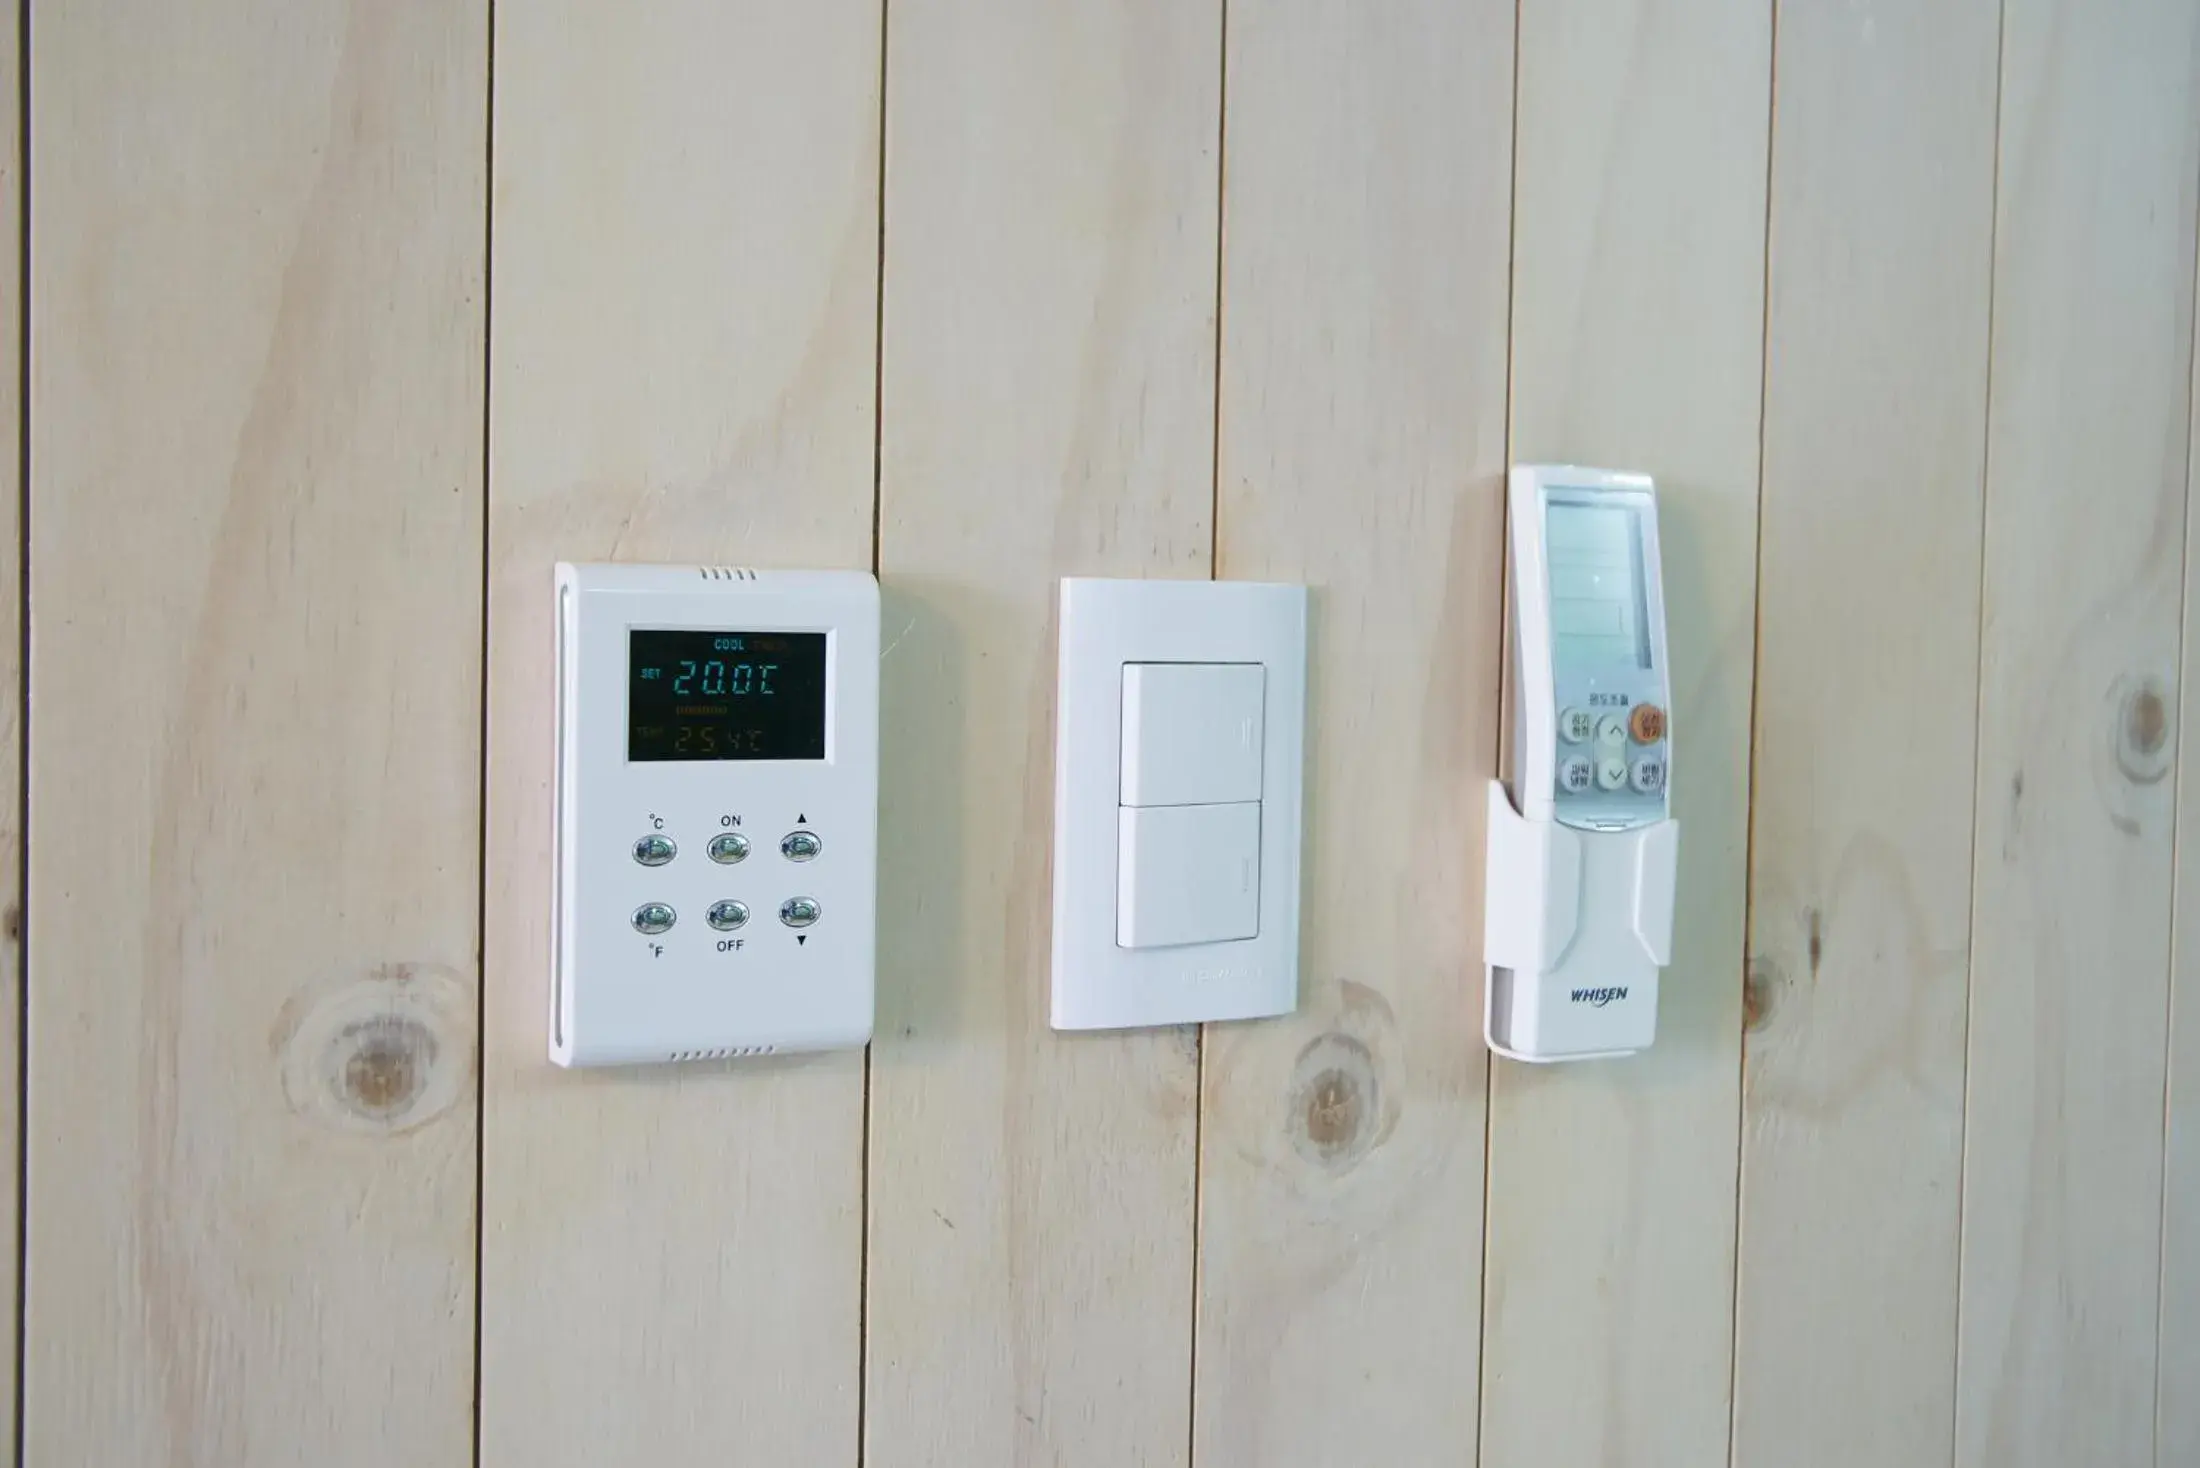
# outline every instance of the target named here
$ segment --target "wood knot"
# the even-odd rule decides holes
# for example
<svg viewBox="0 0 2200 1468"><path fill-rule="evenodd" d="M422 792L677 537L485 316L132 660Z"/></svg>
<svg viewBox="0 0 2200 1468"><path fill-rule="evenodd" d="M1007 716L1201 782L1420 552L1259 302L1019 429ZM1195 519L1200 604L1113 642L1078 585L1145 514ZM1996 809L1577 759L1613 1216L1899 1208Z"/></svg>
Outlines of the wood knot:
<svg viewBox="0 0 2200 1468"><path fill-rule="evenodd" d="M2138 784L2152 784L2166 777L2174 754L2169 706L2159 681L2150 675L2122 680L2115 721L2114 742L2117 766L2126 778Z"/></svg>
<svg viewBox="0 0 2200 1468"><path fill-rule="evenodd" d="M0 917L0 931L4 931L5 940L11 943L19 942L22 935L22 911L19 905L9 904L5 910L4 917Z"/></svg>
<svg viewBox="0 0 2200 1468"><path fill-rule="evenodd" d="M402 1113L417 1101L427 1073L433 1066L438 1045L431 1030L413 1019L380 1017L355 1024L341 1037L343 1057L342 1089L347 1102L359 1111L383 1118Z"/></svg>
<svg viewBox="0 0 2200 1468"><path fill-rule="evenodd" d="M1358 1131L1364 1106L1361 1088L1356 1078L1341 1070L1331 1069L1314 1078L1305 1099L1304 1131L1308 1139L1324 1157L1330 1157L1345 1149Z"/></svg>
<svg viewBox="0 0 2200 1468"><path fill-rule="evenodd" d="M354 1132L389 1134L416 1130L450 1111L466 1091L473 1067L473 1019L468 990L453 970L433 964L397 963L376 967L365 978L321 984L293 997L279 1018L270 1042L281 1065L285 1094L294 1112L325 1125Z"/></svg>
<svg viewBox="0 0 2200 1468"><path fill-rule="evenodd" d="M2138 752L2150 754L2160 749L2166 736L2167 723L2166 711L2159 693L2150 688L2142 688L2130 700L2126 710L2126 739Z"/></svg>
<svg viewBox="0 0 2200 1468"><path fill-rule="evenodd" d="M1779 977L1777 966L1769 959L1760 957L1751 961L1746 972L1743 1002L1744 1033L1756 1033L1765 1028L1771 1020Z"/></svg>
<svg viewBox="0 0 2200 1468"><path fill-rule="evenodd" d="M1363 1042L1346 1034L1328 1033L1311 1042L1299 1055L1289 1093L1286 1128L1300 1156L1331 1171L1347 1171L1370 1151L1382 1130L1382 1091L1373 1055Z"/></svg>

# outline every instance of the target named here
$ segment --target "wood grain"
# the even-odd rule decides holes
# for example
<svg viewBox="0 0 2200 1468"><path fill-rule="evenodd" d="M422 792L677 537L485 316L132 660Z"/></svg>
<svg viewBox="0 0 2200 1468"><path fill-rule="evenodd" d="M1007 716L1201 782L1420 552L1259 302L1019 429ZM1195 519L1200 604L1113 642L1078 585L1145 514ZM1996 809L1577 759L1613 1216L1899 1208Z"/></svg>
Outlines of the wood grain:
<svg viewBox="0 0 2200 1468"><path fill-rule="evenodd" d="M36 1464L459 1463L472 1450L478 771L486 11L476 4L209 3L39 7L33 34L31 645L30 929L49 935L30 983L25 1457Z"/></svg>
<svg viewBox="0 0 2200 1468"><path fill-rule="evenodd" d="M624 9L548 1L498 8L492 364L489 781L481 1455L484 1464L852 1462L859 1389L863 1061L853 1052L769 1062L564 1073L545 1060L553 564L558 558L866 568L872 556L880 13L858 0L791 6L706 0Z"/></svg>
<svg viewBox="0 0 2200 1468"><path fill-rule="evenodd" d="M1674 4L1543 4L1522 9L1514 258L1512 458L1642 469L1658 478L1676 752L1671 805L1682 834L1673 962L1663 975L1656 1048L1638 1059L1544 1068L1498 1061L1492 1078L1482 1462L1489 1468L1584 1462L1696 1465L1724 1460L1727 1441L1757 495L1771 13L1769 4L1697 0Z"/></svg>
<svg viewBox="0 0 2200 1468"><path fill-rule="evenodd" d="M1996 0L1870 11L1800 5L1782 10L1774 136L1750 933L1733 1460L1811 1468L1946 1462L1951 1442L1978 678L1978 637L1999 16Z"/></svg>
<svg viewBox="0 0 2200 1468"><path fill-rule="evenodd" d="M1478 1331L1476 1258L1481 1206L1484 1057L1476 1019L1482 794L1495 762L1501 560L1506 242L1513 6L1498 0L1344 8L1309 0L1240 0L1229 12L1217 572L1232 579L1303 581L1313 586L1300 1009L1289 1020L1208 1028L1204 1074L1194 1460L1203 1468L1473 1460Z"/></svg>
<svg viewBox="0 0 2200 1468"><path fill-rule="evenodd" d="M1983 642L1955 1460L1966 1468L2153 1465L2173 812L2176 695L2193 335L2195 184L2200 175L2200 11L2181 0L2134 0L2108 5L2009 0L2005 8L1988 459Z"/></svg>
<svg viewBox="0 0 2200 1468"><path fill-rule="evenodd" d="M1196 1057L1189 1029L1058 1036L1046 1028L1056 578L1067 574L1206 576L1210 559L1220 6L1151 0L1079 0L1043 7L984 0L909 0L890 19L880 563L885 594L884 717L880 993L872 1088L866 1465L1181 1463L1187 1444Z"/></svg>

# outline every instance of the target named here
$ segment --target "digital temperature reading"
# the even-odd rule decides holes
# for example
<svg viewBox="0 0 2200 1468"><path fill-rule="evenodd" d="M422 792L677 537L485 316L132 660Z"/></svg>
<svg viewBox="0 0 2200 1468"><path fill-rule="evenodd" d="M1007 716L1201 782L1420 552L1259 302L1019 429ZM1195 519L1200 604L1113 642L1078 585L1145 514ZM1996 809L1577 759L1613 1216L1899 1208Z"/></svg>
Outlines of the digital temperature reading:
<svg viewBox="0 0 2200 1468"><path fill-rule="evenodd" d="M628 760L639 762L705 760L823 760L826 742L827 634L820 632L631 630L629 648Z"/></svg>

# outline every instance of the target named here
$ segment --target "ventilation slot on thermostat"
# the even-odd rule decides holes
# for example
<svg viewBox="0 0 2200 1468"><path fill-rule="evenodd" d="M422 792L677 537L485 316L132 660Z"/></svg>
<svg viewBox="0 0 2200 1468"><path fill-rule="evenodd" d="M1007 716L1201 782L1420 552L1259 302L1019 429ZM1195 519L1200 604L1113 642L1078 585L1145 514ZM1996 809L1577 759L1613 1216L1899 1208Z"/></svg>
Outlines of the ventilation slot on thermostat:
<svg viewBox="0 0 2200 1468"><path fill-rule="evenodd" d="M697 569L702 579L716 581L739 580L754 581L758 579L758 573L753 569L744 567L704 566Z"/></svg>
<svg viewBox="0 0 2200 1468"><path fill-rule="evenodd" d="M667 1058L673 1062L732 1059L770 1055L777 1051L777 1045L758 1045L686 1050L670 1052Z"/></svg>

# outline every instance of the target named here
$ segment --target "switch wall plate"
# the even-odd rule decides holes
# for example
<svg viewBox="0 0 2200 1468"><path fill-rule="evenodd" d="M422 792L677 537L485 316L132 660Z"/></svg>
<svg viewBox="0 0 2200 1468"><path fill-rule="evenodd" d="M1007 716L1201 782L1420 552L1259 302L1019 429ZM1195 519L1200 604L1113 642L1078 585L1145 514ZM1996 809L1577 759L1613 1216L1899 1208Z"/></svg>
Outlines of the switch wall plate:
<svg viewBox="0 0 2200 1468"><path fill-rule="evenodd" d="M1064 1030L1176 1024L1278 1015L1296 1008L1298 970L1307 597L1303 586L1230 582L1072 578L1062 582L1057 696L1051 1023ZM1241 861L1178 851L1167 859L1169 878L1216 885L1213 894L1180 892L1160 910L1149 905L1158 871L1130 867L1125 833L1215 830L1240 840L1249 822L1257 827L1257 922L1253 937L1130 947L1120 939L1242 929L1242 917L1231 910L1243 886ZM1200 805L1234 803L1248 763L1226 753L1245 716L1242 699L1250 665L1260 668L1258 810L1215 821L1184 813ZM1126 761L1125 741L1143 728L1155 742ZM1182 670L1132 665L1218 665L1186 685ZM1185 906L1212 902L1219 929ZM1188 728L1185 721L1218 720L1227 711L1229 728ZM1134 906L1126 921L1119 886L1129 887ZM1125 716L1126 686L1133 690L1132 719Z"/></svg>

